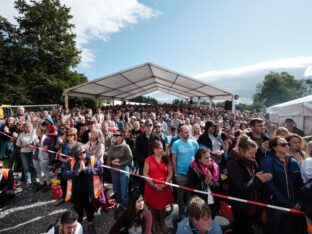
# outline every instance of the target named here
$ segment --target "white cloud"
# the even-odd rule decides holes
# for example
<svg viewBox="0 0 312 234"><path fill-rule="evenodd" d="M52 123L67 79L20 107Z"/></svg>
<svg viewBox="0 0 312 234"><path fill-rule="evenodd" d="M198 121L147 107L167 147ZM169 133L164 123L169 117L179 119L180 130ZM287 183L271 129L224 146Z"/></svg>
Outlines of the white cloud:
<svg viewBox="0 0 312 234"><path fill-rule="evenodd" d="M289 59L272 60L259 63L252 65L235 68L228 69L215 71L210 71L194 75L195 78L209 78L210 81L214 79L218 79L218 77L229 76L235 76L262 70L270 70L281 69L286 68L284 69L297 68L304 68L308 66L312 65L312 56L298 56L300 57L288 58Z"/></svg>
<svg viewBox="0 0 312 234"><path fill-rule="evenodd" d="M82 48L81 51L81 61L80 66L87 68L91 66L90 65L95 59L95 57L93 53L87 48Z"/></svg>
<svg viewBox="0 0 312 234"><path fill-rule="evenodd" d="M71 8L70 14L73 15L72 23L76 26L74 30L77 36L77 43L82 53L82 57L81 66L87 66L94 61L95 57L90 49L86 49L88 43L95 39L99 39L104 41L108 40L110 35L117 32L126 27L136 24L141 20L150 18L158 15L159 13L151 8L143 4L138 2L138 0L61 0L61 3ZM0 14L11 21L9 22L16 23L13 16L17 16L17 12L14 8L14 0L0 0L1 3Z"/></svg>
<svg viewBox="0 0 312 234"><path fill-rule="evenodd" d="M240 67L221 70L209 71L202 73L194 75L193 77L208 83L217 87L239 95L240 97L240 101L249 102L251 101L252 96L256 91L256 85L263 82L265 76L272 71L275 72L287 72L292 75L297 79L303 79L307 78L312 75L312 56L300 56L291 58L276 60L271 60L247 66Z"/></svg>
<svg viewBox="0 0 312 234"><path fill-rule="evenodd" d="M287 72L292 75L297 79L304 79L312 77L312 56L301 56L297 57L278 60L271 60L251 65L221 70L209 71L191 76L219 88L240 95L239 102L246 103L252 103L252 96L256 91L256 85L263 82L265 76L271 72ZM171 102L176 97L157 91L146 95L155 98L162 102Z"/></svg>
<svg viewBox="0 0 312 234"><path fill-rule="evenodd" d="M304 74L305 77L312 77L312 66L310 66L306 68Z"/></svg>

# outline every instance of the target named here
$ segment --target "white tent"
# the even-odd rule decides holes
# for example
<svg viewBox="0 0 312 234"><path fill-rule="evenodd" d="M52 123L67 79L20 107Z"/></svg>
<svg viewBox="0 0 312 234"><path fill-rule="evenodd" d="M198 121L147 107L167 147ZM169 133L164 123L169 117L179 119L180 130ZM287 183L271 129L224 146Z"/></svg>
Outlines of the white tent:
<svg viewBox="0 0 312 234"><path fill-rule="evenodd" d="M146 63L135 67L93 80L71 88L64 90L63 94L65 97L65 105L67 105L66 101L69 96L87 97L97 99L113 99L125 101L143 95L150 93L157 90L185 99L197 98L210 100L214 99L219 100L233 100L234 94L215 87L203 82L190 77L151 63Z"/></svg>
<svg viewBox="0 0 312 234"><path fill-rule="evenodd" d="M311 134L312 126L312 95L310 95L305 97L297 99L287 102L283 103L267 108L267 113L269 113L269 117L270 121L278 123L279 125L283 125L286 118L292 118L295 122L298 128L303 130L307 136Z"/></svg>

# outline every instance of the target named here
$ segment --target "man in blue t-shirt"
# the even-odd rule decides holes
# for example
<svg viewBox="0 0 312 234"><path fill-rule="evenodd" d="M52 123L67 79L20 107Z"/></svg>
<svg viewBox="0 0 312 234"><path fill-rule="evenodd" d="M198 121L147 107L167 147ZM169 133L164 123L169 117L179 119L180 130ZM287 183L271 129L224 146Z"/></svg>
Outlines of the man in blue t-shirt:
<svg viewBox="0 0 312 234"><path fill-rule="evenodd" d="M176 183L181 186L186 186L187 182L187 174L190 162L194 159L194 156L198 150L199 146L196 140L190 139L190 131L187 125L182 125L178 128L180 128L180 139L174 142L172 148L172 155L173 171L175 178ZM177 189L177 203L179 206L179 212L181 216L184 211L186 202L185 198L186 192L181 189Z"/></svg>

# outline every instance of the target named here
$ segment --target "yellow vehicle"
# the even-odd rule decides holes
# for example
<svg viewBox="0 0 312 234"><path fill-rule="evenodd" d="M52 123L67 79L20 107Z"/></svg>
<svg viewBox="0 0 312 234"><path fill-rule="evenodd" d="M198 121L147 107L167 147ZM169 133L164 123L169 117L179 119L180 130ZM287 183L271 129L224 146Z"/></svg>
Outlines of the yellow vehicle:
<svg viewBox="0 0 312 234"><path fill-rule="evenodd" d="M3 121L6 116L13 115L13 110L10 105L0 105L0 121L3 122Z"/></svg>

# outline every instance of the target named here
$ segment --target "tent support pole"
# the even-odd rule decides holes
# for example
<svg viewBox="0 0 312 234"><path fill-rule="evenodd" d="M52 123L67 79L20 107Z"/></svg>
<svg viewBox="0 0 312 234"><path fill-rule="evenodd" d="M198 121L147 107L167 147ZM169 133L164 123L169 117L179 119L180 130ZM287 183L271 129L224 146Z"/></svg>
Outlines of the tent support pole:
<svg viewBox="0 0 312 234"><path fill-rule="evenodd" d="M64 100L65 104L64 102L65 106L65 109L68 109L69 107L69 105L68 100L69 96L67 92L65 92L64 95Z"/></svg>
<svg viewBox="0 0 312 234"><path fill-rule="evenodd" d="M235 103L236 101L233 95L232 97L232 113L236 112L235 111Z"/></svg>
<svg viewBox="0 0 312 234"><path fill-rule="evenodd" d="M209 107L211 110L212 106L212 97L210 97L209 102Z"/></svg>

